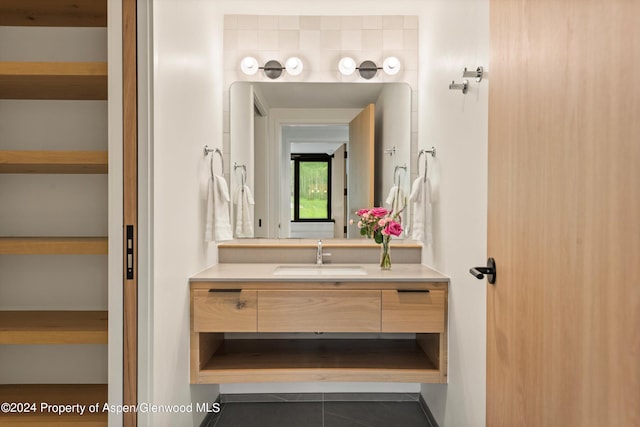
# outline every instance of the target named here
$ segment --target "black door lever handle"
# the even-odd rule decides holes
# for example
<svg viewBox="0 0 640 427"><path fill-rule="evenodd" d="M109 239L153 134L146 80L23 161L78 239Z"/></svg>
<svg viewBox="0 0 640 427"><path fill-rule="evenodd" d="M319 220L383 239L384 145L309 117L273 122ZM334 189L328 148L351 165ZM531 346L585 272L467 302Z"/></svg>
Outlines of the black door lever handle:
<svg viewBox="0 0 640 427"><path fill-rule="evenodd" d="M472 275L478 279L484 279L484 276L487 275L488 282L491 284L495 284L496 278L496 266L494 258L489 258L487 262L487 267L474 267L469 270Z"/></svg>

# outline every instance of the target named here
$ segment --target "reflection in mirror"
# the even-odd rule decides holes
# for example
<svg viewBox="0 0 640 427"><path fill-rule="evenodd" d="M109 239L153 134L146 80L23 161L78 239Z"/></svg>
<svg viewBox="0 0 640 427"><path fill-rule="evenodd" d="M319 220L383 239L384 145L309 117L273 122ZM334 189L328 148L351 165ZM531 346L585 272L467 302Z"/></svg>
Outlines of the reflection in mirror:
<svg viewBox="0 0 640 427"><path fill-rule="evenodd" d="M358 227L349 224L349 219L357 219L354 210L376 206L389 206L390 199L409 192L411 121L411 88L405 83L295 83L273 82L235 82L230 89L230 148L231 164L246 165L245 179L255 199L250 217L253 222L254 237L277 238L360 238ZM231 169L230 186L233 195L240 184L241 174ZM406 210L402 222L409 223Z"/></svg>

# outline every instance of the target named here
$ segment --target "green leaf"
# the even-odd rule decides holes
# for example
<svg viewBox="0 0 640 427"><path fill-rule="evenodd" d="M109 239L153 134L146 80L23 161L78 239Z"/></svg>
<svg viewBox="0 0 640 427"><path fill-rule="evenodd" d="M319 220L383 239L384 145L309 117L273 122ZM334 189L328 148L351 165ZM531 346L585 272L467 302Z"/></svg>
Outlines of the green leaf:
<svg viewBox="0 0 640 427"><path fill-rule="evenodd" d="M360 234L363 236L366 236L367 234L367 232L365 228L361 228L360 230Z"/></svg>
<svg viewBox="0 0 640 427"><path fill-rule="evenodd" d="M376 232L374 235L374 239L376 243L381 244L383 241L383 237L381 233L380 232Z"/></svg>

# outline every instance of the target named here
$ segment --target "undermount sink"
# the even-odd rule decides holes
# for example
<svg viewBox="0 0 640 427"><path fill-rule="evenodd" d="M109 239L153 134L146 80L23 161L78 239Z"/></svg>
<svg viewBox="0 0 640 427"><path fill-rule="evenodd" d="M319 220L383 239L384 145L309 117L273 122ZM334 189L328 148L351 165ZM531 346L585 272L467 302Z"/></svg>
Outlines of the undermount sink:
<svg viewBox="0 0 640 427"><path fill-rule="evenodd" d="M328 265L325 264L321 265L295 265L277 266L273 274L275 275L306 276L356 276L367 275L366 271L361 266L346 266Z"/></svg>

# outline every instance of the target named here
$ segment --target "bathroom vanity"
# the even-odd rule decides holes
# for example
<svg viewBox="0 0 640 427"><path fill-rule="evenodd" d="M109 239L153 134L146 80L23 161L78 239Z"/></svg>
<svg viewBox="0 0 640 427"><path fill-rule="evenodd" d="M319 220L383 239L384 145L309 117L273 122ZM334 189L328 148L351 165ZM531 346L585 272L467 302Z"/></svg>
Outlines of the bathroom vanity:
<svg viewBox="0 0 640 427"><path fill-rule="evenodd" d="M233 263L216 265L190 278L190 383L313 382L322 381L447 383L447 313L448 277L421 264L403 264L382 272L377 264L350 265L346 264L264 264Z"/></svg>

